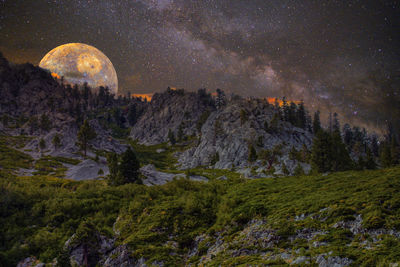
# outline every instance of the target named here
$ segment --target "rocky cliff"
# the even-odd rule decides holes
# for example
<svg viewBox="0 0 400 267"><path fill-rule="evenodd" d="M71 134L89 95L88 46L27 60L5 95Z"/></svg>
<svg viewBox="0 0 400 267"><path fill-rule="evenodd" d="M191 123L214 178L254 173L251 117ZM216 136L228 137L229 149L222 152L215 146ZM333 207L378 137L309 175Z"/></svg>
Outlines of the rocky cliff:
<svg viewBox="0 0 400 267"><path fill-rule="evenodd" d="M137 139L141 144L155 144L169 141L168 140L168 132L171 131L177 135L181 127L183 136L190 136L198 134L197 124L204 112L215 110L211 96L204 91L200 91L196 93L192 92L185 92L182 90L174 90L168 89L164 92L155 94L142 115L132 129L130 134L133 139Z"/></svg>
<svg viewBox="0 0 400 267"><path fill-rule="evenodd" d="M226 101L216 109L216 100L206 93L187 93L168 90L163 93L156 94L136 125L132 128L131 137L143 144L155 144L169 141L168 134L170 130L176 139L189 138L198 138L197 145L182 153L176 153L179 163L179 168L184 169L194 168L200 166L208 166L223 169L239 168L249 176L251 168L256 168L259 176L266 176L265 172L273 166L276 173L282 173L283 163L291 174L299 163L306 172L310 169L308 164L289 158L289 151L294 148L299 151L305 148L310 149L313 136L311 132L294 126L290 123L276 118L280 110L263 99L244 99L236 96ZM272 151L279 146L279 152L273 160L262 159L249 162L250 147L254 147L256 153L260 154L264 150Z"/></svg>

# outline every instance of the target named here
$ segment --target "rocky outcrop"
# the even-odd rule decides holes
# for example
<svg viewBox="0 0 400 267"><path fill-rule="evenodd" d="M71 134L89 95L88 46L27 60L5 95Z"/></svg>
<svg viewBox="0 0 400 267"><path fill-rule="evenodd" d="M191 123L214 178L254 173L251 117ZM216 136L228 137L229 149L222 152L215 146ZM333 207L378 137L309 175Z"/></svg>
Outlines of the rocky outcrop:
<svg viewBox="0 0 400 267"><path fill-rule="evenodd" d="M168 132L171 130L177 137L180 126L184 136L190 136L198 133L197 124L203 113L207 111L214 110L213 102L210 95L204 93L184 92L180 90L176 91L170 89L162 93L156 93L153 97L147 108L139 120L133 127L130 135L133 139L137 139L140 143L149 145L152 144L156 144L168 141Z"/></svg>
<svg viewBox="0 0 400 267"><path fill-rule="evenodd" d="M297 165L297 161L291 161L288 156L289 150L294 146L297 150L301 150L303 145L310 148L312 140L312 134L306 130L292 126L290 123L279 121L279 131L275 133L265 129L264 122L270 123L275 112L273 107L263 100L241 101L230 102L226 107L212 113L208 118L201 130L200 142L197 146L190 149L179 155L179 160L180 168L184 169L212 165L216 168L225 169L236 167L241 169L250 166L256 166L261 167L267 165L261 161L250 164L248 160L249 156L249 145L252 145L258 152L264 149L271 150L278 145L282 145L281 154L274 163L277 167L277 173L279 173L280 166L283 162L291 173ZM304 163L303 168L308 169L308 166Z"/></svg>
<svg viewBox="0 0 400 267"><path fill-rule="evenodd" d="M197 93L168 90L166 92L155 94L149 105L140 119L131 130L131 137L143 144L156 144L169 141L168 134L170 130L177 140L179 136L196 136L198 140L197 145L182 153L177 153L179 168L184 169L194 168L198 166L210 166L221 169L256 167L262 172L267 169L271 168L271 162L256 161L249 164L249 145L253 145L258 153L263 149L273 150L278 144L282 146L280 154L273 163L277 175L282 173L283 163L291 174L300 162L289 159L288 153L292 147L301 150L304 146L310 149L313 136L308 130L296 127L289 123L281 120L275 123L273 130L265 128L269 125L278 110L265 99L243 99L239 97L234 97L215 109L213 98L201 90ZM308 164L300 163L301 167L307 172L310 168ZM259 177L266 176L260 174Z"/></svg>

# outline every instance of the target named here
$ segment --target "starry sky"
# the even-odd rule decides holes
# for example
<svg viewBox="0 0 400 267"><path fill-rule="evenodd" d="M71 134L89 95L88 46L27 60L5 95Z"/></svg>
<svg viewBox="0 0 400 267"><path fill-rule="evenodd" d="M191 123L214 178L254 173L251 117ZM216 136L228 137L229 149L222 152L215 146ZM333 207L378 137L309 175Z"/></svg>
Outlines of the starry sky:
<svg viewBox="0 0 400 267"><path fill-rule="evenodd" d="M149 93L165 90L167 86L196 90L200 88L207 88L212 91L221 87L227 94L234 93L244 96L267 97L286 97L293 100L303 99L310 110L321 110L325 119L329 112L338 112L342 122L349 122L380 132L388 120L400 126L400 44L399 1L311 0L298 1L280 0L91 0L84 1L72 0L34 1L0 0L0 51L11 61L18 63L30 62L36 65L47 52L59 45L72 42L79 42L93 45L106 54L113 63L117 73L120 92Z"/></svg>

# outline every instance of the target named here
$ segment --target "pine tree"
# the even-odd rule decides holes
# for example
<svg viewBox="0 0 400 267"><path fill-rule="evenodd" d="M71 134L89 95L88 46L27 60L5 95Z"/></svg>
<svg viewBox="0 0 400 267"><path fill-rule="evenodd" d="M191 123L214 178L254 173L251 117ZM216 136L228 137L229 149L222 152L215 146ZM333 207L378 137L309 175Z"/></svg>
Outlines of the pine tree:
<svg viewBox="0 0 400 267"><path fill-rule="evenodd" d="M112 115L115 122L118 126L118 127L122 128L124 127L125 119L120 108L116 107L114 107L112 111Z"/></svg>
<svg viewBox="0 0 400 267"><path fill-rule="evenodd" d="M314 137L311 154L311 164L313 172L323 173L331 170L331 147L332 147L330 135L324 130L320 129L321 130L317 130L316 136Z"/></svg>
<svg viewBox="0 0 400 267"><path fill-rule="evenodd" d="M267 133L268 132L270 131L269 126L267 121L265 121L264 124L264 129Z"/></svg>
<svg viewBox="0 0 400 267"><path fill-rule="evenodd" d="M358 161L356 165L356 169L359 170L365 170L363 169L367 166L365 166L365 162L363 156L359 156L358 159Z"/></svg>
<svg viewBox="0 0 400 267"><path fill-rule="evenodd" d="M289 106L286 100L286 97L283 97L282 102L282 107L283 117L284 121L290 121L290 113Z"/></svg>
<svg viewBox="0 0 400 267"><path fill-rule="evenodd" d="M119 176L119 172L118 167L119 163L118 156L117 154L112 152L107 155L107 163L109 170L108 183L111 185L121 184L122 182Z"/></svg>
<svg viewBox="0 0 400 267"><path fill-rule="evenodd" d="M290 174L289 170L287 168L286 164L283 162L281 166L283 174L287 176L288 175Z"/></svg>
<svg viewBox="0 0 400 267"><path fill-rule="evenodd" d="M296 115L297 113L297 106L294 102L290 102L288 113L288 120L292 125L297 126L298 126L297 123L298 123Z"/></svg>
<svg viewBox="0 0 400 267"><path fill-rule="evenodd" d="M296 169L295 167L293 175L296 176L301 176L305 175L305 173L301 165L299 164L297 164Z"/></svg>
<svg viewBox="0 0 400 267"><path fill-rule="evenodd" d="M348 151L346 147L341 138L339 123L337 120L337 125L332 127L334 129L331 135L331 151L330 149L331 157L331 170L334 171L341 171L348 170L351 168L352 162Z"/></svg>
<svg viewBox="0 0 400 267"><path fill-rule="evenodd" d="M245 109L241 109L240 113L240 117L241 125L243 125L248 119L248 115L246 110Z"/></svg>
<svg viewBox="0 0 400 267"><path fill-rule="evenodd" d="M298 107L296 115L297 126L303 129L306 129L307 121L306 112L304 107L304 103L305 102L301 101Z"/></svg>
<svg viewBox="0 0 400 267"><path fill-rule="evenodd" d="M44 139L42 137L39 142L39 147L42 152L43 152L43 151L46 147L46 143Z"/></svg>
<svg viewBox="0 0 400 267"><path fill-rule="evenodd" d="M46 114L42 114L40 118L40 128L45 131L49 131L51 128L51 122L49 118Z"/></svg>
<svg viewBox="0 0 400 267"><path fill-rule="evenodd" d="M257 154L256 150L252 144L250 144L249 147L248 161L251 162L253 162L257 160Z"/></svg>
<svg viewBox="0 0 400 267"><path fill-rule="evenodd" d="M390 144L391 161L391 165L393 166L398 164L399 162L400 155L399 146L396 140L396 136L394 135L392 135L391 146Z"/></svg>
<svg viewBox="0 0 400 267"><path fill-rule="evenodd" d="M137 158L135 152L130 148L132 147L128 147L128 149L123 153L122 153L120 162L119 167L119 169L124 181L124 183L133 183L138 181L139 179L139 172L140 164Z"/></svg>
<svg viewBox="0 0 400 267"><path fill-rule="evenodd" d="M338 118L338 114L335 112L333 116L333 122L332 131L336 131L340 133L340 124Z"/></svg>
<svg viewBox="0 0 400 267"><path fill-rule="evenodd" d="M382 145L380 156L380 162L383 168L392 166L392 159L390 146L385 141Z"/></svg>
<svg viewBox="0 0 400 267"><path fill-rule="evenodd" d="M343 128L344 142L348 149L351 150L353 145L353 133L351 128L349 124L345 123L347 124L344 124Z"/></svg>
<svg viewBox="0 0 400 267"><path fill-rule="evenodd" d="M59 134L55 134L52 140L52 142L56 150L61 146L61 141L60 136Z"/></svg>
<svg viewBox="0 0 400 267"><path fill-rule="evenodd" d="M90 126L87 120L86 119L80 128L80 129L78 133L78 143L80 147L84 152L84 156L86 157L88 143L97 136L95 132Z"/></svg>
<svg viewBox="0 0 400 267"><path fill-rule="evenodd" d="M376 169L376 163L375 163L372 151L367 147L366 155L365 166L366 169Z"/></svg>
<svg viewBox="0 0 400 267"><path fill-rule="evenodd" d="M270 122L270 128L269 126L270 133L273 133L278 131L279 125L279 115L278 113L274 113L274 114Z"/></svg>
<svg viewBox="0 0 400 267"><path fill-rule="evenodd" d="M128 106L130 107L129 108L127 116L128 121L130 126L134 126L137 120L137 115L136 106L132 104Z"/></svg>
<svg viewBox="0 0 400 267"><path fill-rule="evenodd" d="M316 134L322 129L321 127L320 116L320 112L318 111L314 113L313 126L313 133Z"/></svg>
<svg viewBox="0 0 400 267"><path fill-rule="evenodd" d="M183 141L185 136L184 137L183 124L181 123L178 128L177 137L178 142L182 142Z"/></svg>
<svg viewBox="0 0 400 267"><path fill-rule="evenodd" d="M219 109L226 105L226 97L224 91L220 89L218 89L216 90L217 96L215 100L215 104L217 109Z"/></svg>
<svg viewBox="0 0 400 267"><path fill-rule="evenodd" d="M371 141L371 151L374 157L378 157L379 155L379 147L377 137L376 135L373 135Z"/></svg>
<svg viewBox="0 0 400 267"><path fill-rule="evenodd" d="M264 143L263 138L263 136L259 136L257 139L256 145L259 147L263 147Z"/></svg>
<svg viewBox="0 0 400 267"><path fill-rule="evenodd" d="M299 160L300 156L299 158L299 154L298 152L294 146L292 146L289 152L289 159L292 160Z"/></svg>

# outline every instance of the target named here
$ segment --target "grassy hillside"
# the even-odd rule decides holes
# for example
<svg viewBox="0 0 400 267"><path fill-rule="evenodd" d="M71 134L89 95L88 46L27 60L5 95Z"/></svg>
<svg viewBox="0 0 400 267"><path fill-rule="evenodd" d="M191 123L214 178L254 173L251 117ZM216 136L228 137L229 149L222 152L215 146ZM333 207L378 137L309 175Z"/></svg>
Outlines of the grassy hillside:
<svg viewBox="0 0 400 267"><path fill-rule="evenodd" d="M74 181L57 178L60 172L43 170L29 177L16 176L18 168L26 168L34 163L30 157L19 151L11 149L2 141L0 148L0 262L6 266L11 266L27 256L34 255L45 263L63 254L64 243L79 229L88 224L107 237L117 236L117 244L128 244L135 258L144 257L150 262L162 260L166 265L179 265L189 262L197 263L202 262L212 266L252 263L287 264L293 259L284 260L275 256L287 251L312 258L325 253L329 255L350 258L356 266L362 265L369 266L400 262L400 239L386 230L400 230L400 167L373 171L353 171L323 175L246 180L231 172L220 170L196 170L211 177L225 174L229 179L225 181L212 179L207 183L195 182L184 179L174 181L162 186L149 187L133 184L110 188L102 181ZM268 233L276 237L270 245L261 244L261 239L251 239L256 225L259 232ZM359 233L354 234L349 228L339 226L357 221L360 215L362 219ZM211 257L209 248L221 243L225 245ZM162 167L163 157L170 158L161 153L158 164ZM235 253L244 249L258 253ZM308 237L302 237L302 232L315 233ZM47 162L62 162L50 158ZM194 247L199 252L190 254ZM146 154L144 147L139 154ZM315 246L316 242L324 245Z"/></svg>

